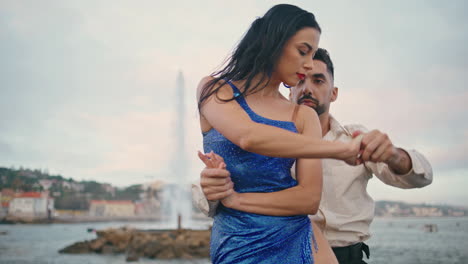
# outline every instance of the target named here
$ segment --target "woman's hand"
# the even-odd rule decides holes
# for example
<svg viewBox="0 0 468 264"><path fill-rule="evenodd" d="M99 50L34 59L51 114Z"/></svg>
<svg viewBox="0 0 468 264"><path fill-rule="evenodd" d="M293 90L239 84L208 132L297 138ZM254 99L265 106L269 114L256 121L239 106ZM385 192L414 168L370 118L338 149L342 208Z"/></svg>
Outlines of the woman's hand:
<svg viewBox="0 0 468 264"><path fill-rule="evenodd" d="M224 163L224 159L220 156L212 151L210 153L206 154L204 154L199 151L198 150L198 155L199 157L203 162L206 166L207 168L211 168L226 169L226 164Z"/></svg>
<svg viewBox="0 0 468 264"><path fill-rule="evenodd" d="M338 154L336 158L344 161L348 164L353 166L362 164L363 162L361 158L362 153L361 146L361 142L364 135L362 134L353 134L353 138L351 142L347 143L345 143L346 145L345 150L341 153Z"/></svg>
<svg viewBox="0 0 468 264"><path fill-rule="evenodd" d="M213 151L207 154L204 154L199 151L198 154L199 158L203 161L206 166L205 170L216 169L222 170L227 173L218 173L214 175L213 174L203 173L201 175L201 186L204 193L208 200L220 200L224 206L231 208L237 204L239 196L237 192L235 192L233 188L234 186L232 182L226 169L226 165L223 158L213 152ZM212 199L212 197L216 197Z"/></svg>

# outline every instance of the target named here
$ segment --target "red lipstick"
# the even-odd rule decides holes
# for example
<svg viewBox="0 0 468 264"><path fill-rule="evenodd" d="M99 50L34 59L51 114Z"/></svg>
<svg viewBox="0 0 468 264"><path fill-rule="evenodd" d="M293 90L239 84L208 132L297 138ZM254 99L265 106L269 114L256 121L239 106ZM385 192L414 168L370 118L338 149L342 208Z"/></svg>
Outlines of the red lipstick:
<svg viewBox="0 0 468 264"><path fill-rule="evenodd" d="M300 80L304 80L305 78L305 74L297 73L297 75Z"/></svg>

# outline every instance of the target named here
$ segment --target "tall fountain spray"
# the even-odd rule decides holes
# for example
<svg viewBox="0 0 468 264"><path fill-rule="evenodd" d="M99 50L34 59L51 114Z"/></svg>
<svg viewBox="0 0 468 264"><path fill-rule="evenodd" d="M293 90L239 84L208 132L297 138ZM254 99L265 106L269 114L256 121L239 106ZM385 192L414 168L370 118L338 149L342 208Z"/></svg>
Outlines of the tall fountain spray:
<svg viewBox="0 0 468 264"><path fill-rule="evenodd" d="M192 206L189 188L188 173L188 160L186 155L185 134L186 130L185 125L185 84L182 72L179 72L176 81L175 106L175 112L174 133L175 147L173 150L170 175L167 175L167 182L168 182L163 191L162 216L168 226L173 227L182 221L182 226L187 227L191 225L191 211Z"/></svg>

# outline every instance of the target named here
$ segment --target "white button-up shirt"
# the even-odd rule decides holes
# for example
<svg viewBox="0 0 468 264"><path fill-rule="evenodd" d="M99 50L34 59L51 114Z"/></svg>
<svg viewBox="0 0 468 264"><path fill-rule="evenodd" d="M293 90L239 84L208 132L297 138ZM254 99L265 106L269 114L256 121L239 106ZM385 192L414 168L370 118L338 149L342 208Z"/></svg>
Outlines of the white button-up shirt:
<svg viewBox="0 0 468 264"><path fill-rule="evenodd" d="M339 247L351 245L366 240L370 237L369 227L374 217L374 202L367 192L368 181L374 175L386 184L405 189L422 187L431 183L433 175L431 166L423 155L414 150L405 150L410 156L412 163L412 168L406 175L397 175L385 163L377 163L367 162L358 166L351 166L340 160L322 159L323 175L323 186L322 197L318 213L309 217L320 226L326 238L332 247ZM346 142L351 140L353 132L359 130L363 132L368 132L366 128L361 125L352 125L342 126L330 115L330 131L324 136L324 140L333 141L337 140ZM198 208L208 216L214 216L217 203L207 201L198 185L192 185L192 191L193 199Z"/></svg>
<svg viewBox="0 0 468 264"><path fill-rule="evenodd" d="M351 166L340 160L322 159L323 175L323 191L318 213L311 217L322 229L325 236L332 247L339 247L351 245L366 240L370 237L369 227L374 217L375 202L367 193L367 185L369 180L374 175L386 184L405 189L423 187L431 183L433 177L431 165L423 155L414 150L404 150L409 154L412 164L412 168L406 175L399 175L395 173L384 163L367 162L358 166ZM369 132L363 125L347 125L343 127L330 115L330 130L323 139L329 141L337 140L346 142L352 139L352 133L356 131Z"/></svg>

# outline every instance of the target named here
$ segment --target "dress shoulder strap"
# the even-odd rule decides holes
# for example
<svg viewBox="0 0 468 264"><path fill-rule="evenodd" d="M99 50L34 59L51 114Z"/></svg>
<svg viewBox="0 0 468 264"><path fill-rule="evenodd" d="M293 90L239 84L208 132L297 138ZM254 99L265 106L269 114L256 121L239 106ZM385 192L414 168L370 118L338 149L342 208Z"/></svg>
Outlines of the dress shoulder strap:
<svg viewBox="0 0 468 264"><path fill-rule="evenodd" d="M230 81L229 80L225 80L227 84L228 83L230 85L233 91L234 97L236 98L240 96L241 94L240 90Z"/></svg>
<svg viewBox="0 0 468 264"><path fill-rule="evenodd" d="M225 80L227 84L229 84L231 87L233 91L233 94L234 98L238 103L249 115L250 116L252 111L251 110L242 94L238 88L229 80Z"/></svg>

